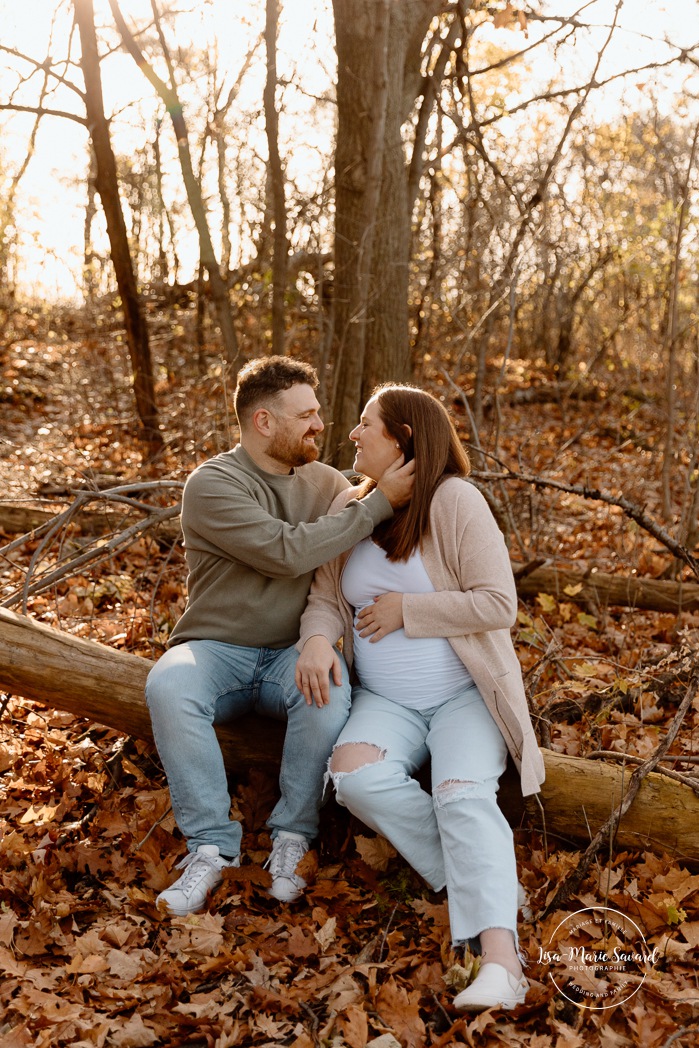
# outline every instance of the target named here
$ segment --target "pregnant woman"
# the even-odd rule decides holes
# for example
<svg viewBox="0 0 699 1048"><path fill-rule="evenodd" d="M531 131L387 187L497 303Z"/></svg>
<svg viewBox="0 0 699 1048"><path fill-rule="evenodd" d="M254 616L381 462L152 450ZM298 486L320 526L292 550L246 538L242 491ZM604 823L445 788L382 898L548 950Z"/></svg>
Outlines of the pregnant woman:
<svg viewBox="0 0 699 1048"><path fill-rule="evenodd" d="M344 654L355 680L351 713L330 757L329 770L339 802L390 842L434 890L447 889L452 941L481 955L477 978L454 999L456 1009L475 1011L496 1006L511 1009L524 1001L529 984L523 976L517 937L518 882L512 832L497 803L496 794L509 752L520 772L523 794L537 793L545 772L531 722L518 662L509 631L516 618L516 591L505 541L482 495L467 479L469 463L447 411L434 396L412 386L388 385L376 389L350 437L356 445L355 470L365 478L359 487L340 494L331 511L339 511L349 498L366 496L396 459L415 460L415 485L411 502L354 548L317 571L302 623L296 681L308 702L323 695L340 671L335 645L342 639ZM430 759L433 791L429 795L412 775Z"/></svg>

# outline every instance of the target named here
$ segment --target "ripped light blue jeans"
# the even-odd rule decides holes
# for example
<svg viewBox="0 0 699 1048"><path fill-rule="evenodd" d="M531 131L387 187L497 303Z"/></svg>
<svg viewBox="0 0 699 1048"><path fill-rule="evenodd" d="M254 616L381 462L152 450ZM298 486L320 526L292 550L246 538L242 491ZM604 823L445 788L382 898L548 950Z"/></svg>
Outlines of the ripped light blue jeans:
<svg viewBox="0 0 699 1048"><path fill-rule="evenodd" d="M453 944L468 943L479 950L478 935L487 928L511 929L517 945L518 884L512 830L495 801L499 778L505 768L508 752L502 735L475 685L433 709L416 711L360 687L354 688L351 714L337 741L329 767L343 745L362 742L376 748L376 753L354 771L330 771L338 802L390 842L405 859L436 891L446 886ZM428 794L412 776L430 758L431 762L432 795Z"/></svg>

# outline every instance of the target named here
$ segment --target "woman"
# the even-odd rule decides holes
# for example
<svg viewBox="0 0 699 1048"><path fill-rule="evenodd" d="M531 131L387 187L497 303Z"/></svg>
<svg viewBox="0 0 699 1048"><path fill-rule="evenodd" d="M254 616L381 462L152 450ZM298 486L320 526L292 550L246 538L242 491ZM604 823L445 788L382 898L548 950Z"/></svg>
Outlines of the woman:
<svg viewBox="0 0 699 1048"><path fill-rule="evenodd" d="M317 571L302 623L296 681L308 701L319 697L340 671L334 645L342 638L344 655L357 680L350 717L328 762L338 801L392 844L436 891L446 886L453 943L482 953L477 978L454 999L456 1009L512 1008L525 1000L528 984L523 975L517 941L518 884L512 833L495 800L509 750L520 772L524 795L537 792L545 772L530 720L520 670L509 631L516 618L516 592L505 541L482 495L466 478L470 465L446 410L432 395L411 386L387 385L376 389L351 437L356 446L355 469L366 478L360 488L341 493L331 509L338 512L350 497L363 497L397 458L415 459L415 485L412 501L352 550ZM411 775L430 758L433 794L426 793Z"/></svg>

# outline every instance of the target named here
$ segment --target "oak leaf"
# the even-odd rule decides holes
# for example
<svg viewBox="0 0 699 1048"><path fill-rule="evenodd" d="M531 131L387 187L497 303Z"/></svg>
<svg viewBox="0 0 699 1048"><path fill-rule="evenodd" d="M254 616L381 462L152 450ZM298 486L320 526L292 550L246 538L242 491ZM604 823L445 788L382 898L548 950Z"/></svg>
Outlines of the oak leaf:
<svg viewBox="0 0 699 1048"><path fill-rule="evenodd" d="M329 988L326 999L329 1008L333 1011L338 1013L346 1011L347 1007L362 999L363 991L350 973L343 973Z"/></svg>
<svg viewBox="0 0 699 1048"><path fill-rule="evenodd" d="M69 974L96 974L108 970L109 966L105 957L100 954L93 953L86 956L76 955L70 963L66 966L65 971Z"/></svg>
<svg viewBox="0 0 699 1048"><path fill-rule="evenodd" d="M0 914L0 945L11 947L14 934L14 930L18 922L16 914L11 909L5 913Z"/></svg>
<svg viewBox="0 0 699 1048"><path fill-rule="evenodd" d="M350 1004L338 1019L337 1025L343 1039L350 1048L365 1048L368 1040L368 1021L367 1014L359 1004Z"/></svg>
<svg viewBox="0 0 699 1048"><path fill-rule="evenodd" d="M141 951L129 951L113 949L108 952L107 958L110 974L124 981L131 982L137 978L141 971L143 966L142 961ZM150 956L155 960L154 954Z"/></svg>
<svg viewBox="0 0 699 1048"><path fill-rule="evenodd" d="M439 903L433 903L428 900L417 898L410 901L410 905L413 910L424 918L433 921L436 925L446 927L449 922L448 908L446 900Z"/></svg>

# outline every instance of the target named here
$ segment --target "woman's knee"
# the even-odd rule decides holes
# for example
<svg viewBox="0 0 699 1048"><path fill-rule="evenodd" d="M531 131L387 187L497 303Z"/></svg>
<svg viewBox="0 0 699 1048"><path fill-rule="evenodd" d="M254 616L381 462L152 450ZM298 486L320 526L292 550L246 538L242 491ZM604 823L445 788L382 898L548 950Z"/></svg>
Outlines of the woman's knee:
<svg viewBox="0 0 699 1048"><path fill-rule="evenodd" d="M330 774L347 774L355 772L368 765L383 759L385 752L378 746L374 744L361 742L350 742L340 744L334 748L330 761Z"/></svg>
<svg viewBox="0 0 699 1048"><path fill-rule="evenodd" d="M441 807L464 800L488 800L495 799L498 786L498 778L470 779L465 777L461 779L456 778L443 780L435 787L433 792L436 806Z"/></svg>
<svg viewBox="0 0 699 1048"><path fill-rule="evenodd" d="M374 798L378 797L386 787L395 771L385 763L385 751L376 745L365 743L345 743L335 749L329 764L329 769L338 802L360 817L370 810Z"/></svg>

